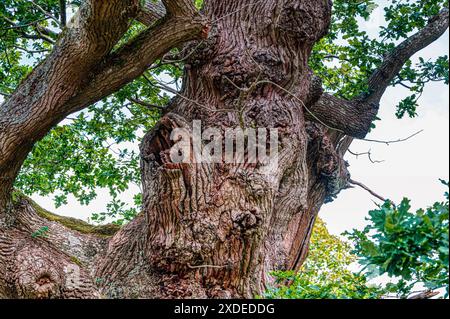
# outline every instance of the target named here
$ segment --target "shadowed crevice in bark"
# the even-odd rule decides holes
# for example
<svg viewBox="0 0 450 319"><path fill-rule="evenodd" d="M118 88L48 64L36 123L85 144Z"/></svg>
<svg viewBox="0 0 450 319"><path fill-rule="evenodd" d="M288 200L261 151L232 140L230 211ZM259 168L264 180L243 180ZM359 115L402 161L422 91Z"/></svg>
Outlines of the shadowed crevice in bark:
<svg viewBox="0 0 450 319"><path fill-rule="evenodd" d="M97 298L101 297L100 291L96 285L91 272L95 265L95 261L105 250L108 239L114 231L109 227L98 228L98 235L93 227L83 222L54 215L44 210L31 200L25 196L17 194L14 199L12 211L15 215L14 222L7 226L3 225L0 234L0 297L7 298L59 299L64 298Z"/></svg>

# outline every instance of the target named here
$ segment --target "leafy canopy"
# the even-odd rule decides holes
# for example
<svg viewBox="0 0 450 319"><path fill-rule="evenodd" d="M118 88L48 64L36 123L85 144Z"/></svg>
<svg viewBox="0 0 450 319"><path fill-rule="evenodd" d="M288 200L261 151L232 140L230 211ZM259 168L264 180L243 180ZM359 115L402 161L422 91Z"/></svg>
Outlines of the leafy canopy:
<svg viewBox="0 0 450 319"><path fill-rule="evenodd" d="M319 219L316 223L311 240L310 248L308 257L299 273L278 271L273 274L276 279L276 283L275 287L270 287L263 297L273 299L377 299L384 295L386 291L380 287L375 285L369 285L367 279L364 275L356 274L349 269L357 260L356 256L351 253L351 248L346 242L342 241L339 237L331 235L328 231L324 222Z"/></svg>

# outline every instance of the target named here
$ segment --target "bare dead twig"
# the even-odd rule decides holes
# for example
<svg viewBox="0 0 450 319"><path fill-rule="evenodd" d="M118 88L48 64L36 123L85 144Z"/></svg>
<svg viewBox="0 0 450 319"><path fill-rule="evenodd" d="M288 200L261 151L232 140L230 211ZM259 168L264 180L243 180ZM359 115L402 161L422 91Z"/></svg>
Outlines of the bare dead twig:
<svg viewBox="0 0 450 319"><path fill-rule="evenodd" d="M22 47L14 45L14 46L11 47L25 52L31 54L47 53L51 51L47 49L37 50L32 50Z"/></svg>
<svg viewBox="0 0 450 319"><path fill-rule="evenodd" d="M352 152L349 148L348 152L352 155L353 155L358 158L361 156L363 156L367 155L372 164L377 164L385 162L384 160L375 160L372 158L372 154L370 149L368 152L360 153L358 153Z"/></svg>
<svg viewBox="0 0 450 319"><path fill-rule="evenodd" d="M10 19L5 16L1 17L12 26L7 28L4 30L8 30L24 28L35 25L36 24L43 21L47 20L47 18L43 18L32 21L26 23L20 24L15 24L13 20Z"/></svg>
<svg viewBox="0 0 450 319"><path fill-rule="evenodd" d="M59 26L60 26L60 22L57 18L34 1L32 0L29 1L34 5L32 6L34 6L46 16L51 19Z"/></svg>
<svg viewBox="0 0 450 319"><path fill-rule="evenodd" d="M161 106L149 103L148 103L137 98L129 97L128 100L134 103L142 106L150 110L159 109L157 110L163 111L165 108Z"/></svg>
<svg viewBox="0 0 450 319"><path fill-rule="evenodd" d="M424 132L424 130L421 130L411 135L406 138L396 140L388 141L379 140L373 139L360 139L360 140L368 142L378 143L381 144L385 144L389 146L392 144L398 143L405 142L411 139Z"/></svg>
<svg viewBox="0 0 450 319"><path fill-rule="evenodd" d="M375 197L384 202L387 202L387 199L386 199L375 192L365 185L359 182L355 181L351 179L349 182L350 184L358 186L365 190Z"/></svg>

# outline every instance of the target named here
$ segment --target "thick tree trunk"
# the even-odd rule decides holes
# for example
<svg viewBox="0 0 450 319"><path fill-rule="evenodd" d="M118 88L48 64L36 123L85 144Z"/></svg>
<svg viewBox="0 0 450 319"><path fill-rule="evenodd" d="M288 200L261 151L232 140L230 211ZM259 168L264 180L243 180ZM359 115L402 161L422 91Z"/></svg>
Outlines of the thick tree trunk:
<svg viewBox="0 0 450 319"><path fill-rule="evenodd" d="M205 9L211 21L219 20L212 30L210 38L188 61L185 88L157 129L147 135L141 147L144 191L144 210L149 223L149 259L154 267L183 279L184 285L175 284L187 297L193 284L200 281L207 297L250 297L262 293L270 270L291 269L299 266L306 254L308 241L318 210L328 192L324 190L328 182L321 177L323 169L336 170L341 162L331 163L332 156L318 167L316 158L324 148L323 134L317 128L309 127L317 137L308 134L302 102L307 106L315 103L320 96L307 63L313 44L326 33L331 17L331 4L327 1L316 2L300 1L286 3L281 1L208 1ZM173 144L169 135L174 128L181 127L192 131L193 120L201 120L203 128L216 127L224 133L229 128L274 128L279 130L279 163L266 165L192 164L177 165L161 154L168 151ZM309 152L310 147L320 147L319 152Z"/></svg>
<svg viewBox="0 0 450 319"><path fill-rule="evenodd" d="M104 58L111 45L102 46L97 53L83 64L91 82L67 95L64 90L57 101L32 96L31 91L42 80L54 79L37 70L24 85L30 89L15 94L0 111L0 297L13 298L210 298L253 297L263 292L273 270L298 269L306 257L312 229L320 207L348 185L349 174L343 157L354 137L365 137L378 110L379 97L395 75L388 72L375 73L370 85L372 95L351 101L345 101L322 93L321 83L307 66L312 47L327 31L331 17L330 1L230 0L206 0L204 14L211 23L212 30L205 29L205 19L183 0L165 0L164 6L147 3L153 9L136 17L148 24L166 14L164 23L156 24L130 45ZM12 184L23 161L34 143L59 119L113 92L143 72L153 61L175 45L207 34L208 39L184 48L188 57L183 90L171 104L161 121L145 138L141 146L141 162L144 202L143 213L117 233L115 227L96 228L81 222L52 215L22 196L11 196ZM278 129L279 154L277 163L244 164L172 163L169 154L172 147L171 132L178 127L193 132L193 120L201 120L203 128L214 127L222 131L238 128ZM418 39L431 39L443 33L448 25L448 10L420 35L399 48L398 59L387 57L383 70L394 69L421 47ZM126 28L100 24L97 28L107 28L117 39ZM37 115L48 119L44 121L35 120L24 111L29 100ZM23 120L12 123L6 115L15 113ZM38 90L45 97L53 97L54 91ZM55 66L48 60L41 69L50 70ZM159 41L153 49L149 36ZM122 15L125 22L135 9ZM15 126L28 131L18 135ZM93 63L101 66L88 72ZM105 2L90 0L98 5Z"/></svg>

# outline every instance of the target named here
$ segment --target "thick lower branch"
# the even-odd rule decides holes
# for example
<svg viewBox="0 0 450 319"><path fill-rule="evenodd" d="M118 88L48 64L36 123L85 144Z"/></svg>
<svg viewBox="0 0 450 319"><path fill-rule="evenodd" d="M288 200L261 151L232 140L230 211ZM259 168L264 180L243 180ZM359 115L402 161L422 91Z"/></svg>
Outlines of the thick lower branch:
<svg viewBox="0 0 450 319"><path fill-rule="evenodd" d="M4 186L2 192L8 194L22 164L35 143L43 137L54 126L68 115L84 108L117 91L140 75L157 59L161 57L168 51L184 42L200 37L206 26L206 21L196 12L193 3L184 1L164 1L171 16L145 31L135 39L114 53L108 53L128 28L130 18L136 16L138 1L108 1L108 5L95 1L88 2L82 6L79 12L72 21L65 36L46 60L33 71L17 90L0 108L0 178ZM186 2L186 7L181 8L182 3ZM0 206L1 211L5 206Z"/></svg>
<svg viewBox="0 0 450 319"><path fill-rule="evenodd" d="M310 112L305 112L305 115L308 120L326 125L330 129L357 138L365 138L373 122L376 118L379 109L379 105L356 100L349 101L327 94L323 94L321 98L314 104L309 107Z"/></svg>
<svg viewBox="0 0 450 319"><path fill-rule="evenodd" d="M139 1L135 0L123 1L103 1L93 0L84 2L66 30L63 37L58 43L50 55L40 64L33 71L19 86L15 92L0 107L0 178L6 185L6 190L9 191L21 165L32 148L35 142L42 138L51 128L71 112L63 106L80 91L93 67L99 63L109 52L129 27L130 18L134 16L138 9Z"/></svg>

